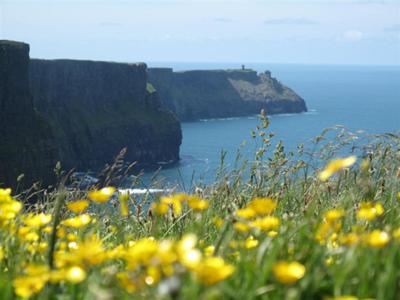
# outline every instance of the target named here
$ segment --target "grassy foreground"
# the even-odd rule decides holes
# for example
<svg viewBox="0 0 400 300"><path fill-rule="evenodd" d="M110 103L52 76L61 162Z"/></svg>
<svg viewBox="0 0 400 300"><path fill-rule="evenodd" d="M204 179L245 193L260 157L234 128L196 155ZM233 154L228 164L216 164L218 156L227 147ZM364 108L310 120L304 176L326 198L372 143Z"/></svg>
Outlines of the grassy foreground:
<svg viewBox="0 0 400 300"><path fill-rule="evenodd" d="M295 153L286 153L281 143L272 149L271 142L273 134L268 134L268 119L262 118L262 124L251 133L259 148L253 161L247 161L239 155L234 169L229 171L222 163L214 185L195 188L192 194L174 194L153 198L149 194L140 199L126 193L117 193L113 187L98 187L84 191L66 189L62 183L53 191L41 194L43 199L33 206L25 206L30 193L13 192L9 189L0 189L0 299L9 299L282 299L400 299L400 138L394 135L375 137L361 144L359 137L340 129L328 130L314 139L314 150L308 153L301 144ZM343 150L354 152L342 159L336 159ZM333 132L338 132L335 137L325 138Z"/></svg>

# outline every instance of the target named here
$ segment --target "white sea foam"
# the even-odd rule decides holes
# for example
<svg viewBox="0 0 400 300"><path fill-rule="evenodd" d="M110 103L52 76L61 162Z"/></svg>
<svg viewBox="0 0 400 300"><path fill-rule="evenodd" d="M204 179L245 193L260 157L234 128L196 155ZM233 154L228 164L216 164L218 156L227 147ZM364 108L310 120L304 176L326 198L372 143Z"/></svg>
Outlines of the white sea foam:
<svg viewBox="0 0 400 300"><path fill-rule="evenodd" d="M150 189L142 188L135 188L133 189L119 189L117 190L121 193L127 193L135 195L152 194L166 194L171 192L173 190L169 189L156 189L148 188Z"/></svg>
<svg viewBox="0 0 400 300"><path fill-rule="evenodd" d="M229 117L225 118L217 118L201 119L198 121L202 122L207 122L224 121L228 121L241 119L241 117Z"/></svg>

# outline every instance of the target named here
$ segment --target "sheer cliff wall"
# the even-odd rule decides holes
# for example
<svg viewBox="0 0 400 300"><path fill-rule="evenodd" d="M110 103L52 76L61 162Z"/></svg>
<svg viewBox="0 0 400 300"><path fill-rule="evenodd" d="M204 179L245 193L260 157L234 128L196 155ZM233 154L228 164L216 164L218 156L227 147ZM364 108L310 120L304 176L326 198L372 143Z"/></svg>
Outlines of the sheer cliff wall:
<svg viewBox="0 0 400 300"><path fill-rule="evenodd" d="M53 137L48 123L34 108L29 86L29 45L24 43L2 40L0 43L0 133L1 139L0 148L0 185L5 186L14 186L19 175L24 174L24 178L20 183L31 183L36 180L50 181L53 176L53 170L56 160L56 150L53 144Z"/></svg>
<svg viewBox="0 0 400 300"><path fill-rule="evenodd" d="M152 164L162 161L177 161L179 157L179 149L182 137L180 123L170 111L162 107L157 92L149 92L147 85L147 68L145 64L133 64L106 62L70 60L42 60L32 59L30 65L30 86L36 108L50 123L56 141L58 145L58 153L64 165L68 168L74 167L80 170L97 169L109 161L125 146L128 150L125 159L130 162L135 161L144 164Z"/></svg>

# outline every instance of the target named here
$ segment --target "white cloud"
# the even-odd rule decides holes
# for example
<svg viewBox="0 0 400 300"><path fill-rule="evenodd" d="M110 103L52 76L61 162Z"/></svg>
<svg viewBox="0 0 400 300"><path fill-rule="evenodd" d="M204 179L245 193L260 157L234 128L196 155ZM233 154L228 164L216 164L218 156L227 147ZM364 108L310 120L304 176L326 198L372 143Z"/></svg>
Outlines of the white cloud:
<svg viewBox="0 0 400 300"><path fill-rule="evenodd" d="M361 31L357 30L346 30L348 31L344 32L343 36L345 40L351 41L353 42L361 40L363 37L363 33Z"/></svg>

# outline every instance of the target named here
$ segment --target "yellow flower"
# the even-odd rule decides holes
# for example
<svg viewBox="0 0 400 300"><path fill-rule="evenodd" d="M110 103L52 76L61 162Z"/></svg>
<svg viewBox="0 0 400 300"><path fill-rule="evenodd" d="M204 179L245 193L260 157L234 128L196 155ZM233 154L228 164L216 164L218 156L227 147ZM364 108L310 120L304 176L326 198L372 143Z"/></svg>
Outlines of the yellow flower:
<svg viewBox="0 0 400 300"><path fill-rule="evenodd" d="M206 257L207 256L209 257L213 255L215 250L215 246L211 245L207 247L204 249L204 253Z"/></svg>
<svg viewBox="0 0 400 300"><path fill-rule="evenodd" d="M58 238L62 238L65 237L65 229L64 227L60 227L58 228L56 233Z"/></svg>
<svg viewBox="0 0 400 300"><path fill-rule="evenodd" d="M155 213L159 215L163 215L167 214L169 206L168 205L168 204L161 202L157 203L153 203L151 207L155 212Z"/></svg>
<svg viewBox="0 0 400 300"><path fill-rule="evenodd" d="M256 198L254 199L248 203L247 208L253 210L256 214L261 215L268 215L272 213L276 208L277 204L273 199L269 198Z"/></svg>
<svg viewBox="0 0 400 300"><path fill-rule="evenodd" d="M272 230L268 232L267 235L272 238L277 236L278 234L278 232L273 230Z"/></svg>
<svg viewBox="0 0 400 300"><path fill-rule="evenodd" d="M36 277L16 277L13 282L16 296L17 295L24 298L28 298L42 290L47 281Z"/></svg>
<svg viewBox="0 0 400 300"><path fill-rule="evenodd" d="M106 187L99 190L97 190L89 192L88 195L89 199L90 199L95 202L102 203L103 203L109 200L116 190L116 188L112 187Z"/></svg>
<svg viewBox="0 0 400 300"><path fill-rule="evenodd" d="M371 233L367 234L366 239L367 244L371 247L374 248L382 248L387 245L390 239L389 234L384 231L377 230L373 230Z"/></svg>
<svg viewBox="0 0 400 300"><path fill-rule="evenodd" d="M360 165L360 169L363 171L369 170L368 169L370 165L370 163L368 159L363 159Z"/></svg>
<svg viewBox="0 0 400 300"><path fill-rule="evenodd" d="M72 283L79 283L83 281L86 277L86 273L85 270L78 266L73 266L69 268L68 268L65 275L66 280Z"/></svg>
<svg viewBox="0 0 400 300"><path fill-rule="evenodd" d="M179 255L179 260L181 264L191 270L195 268L200 264L201 264L202 255L200 251L197 249L190 249L184 252Z"/></svg>
<svg viewBox="0 0 400 300"><path fill-rule="evenodd" d="M33 215L35 214L30 214L25 217L23 221L29 227L34 228L38 228L43 226L51 222L52 216L49 214L40 213L40 214Z"/></svg>
<svg viewBox="0 0 400 300"><path fill-rule="evenodd" d="M51 233L53 228L51 227L53 226L47 226L43 228L42 231L42 232L47 233Z"/></svg>
<svg viewBox="0 0 400 300"><path fill-rule="evenodd" d="M332 297L327 297L323 299L325 300L358 300L360 299L354 296L348 295L342 295L344 296Z"/></svg>
<svg viewBox="0 0 400 300"><path fill-rule="evenodd" d="M153 238L144 238L130 244L129 248L126 251L124 257L127 263L128 270L133 270L137 268L141 264L146 265L150 263L153 259L157 253L159 248L159 243Z"/></svg>
<svg viewBox="0 0 400 300"><path fill-rule="evenodd" d="M9 188L5 188L7 189L0 188L0 202L8 202L12 200L11 195L12 190Z"/></svg>
<svg viewBox="0 0 400 300"><path fill-rule="evenodd" d="M382 215L384 212L383 206L379 203L374 204L370 202L365 202L360 204L360 208L357 212L357 218L361 220L365 220L369 221L373 220L377 217Z"/></svg>
<svg viewBox="0 0 400 300"><path fill-rule="evenodd" d="M0 247L0 263L4 258L4 251L1 245Z"/></svg>
<svg viewBox="0 0 400 300"><path fill-rule="evenodd" d="M114 259L123 258L123 257L125 254L125 250L123 245L119 245L114 248L108 251L107 250L107 255L108 259Z"/></svg>
<svg viewBox="0 0 400 300"><path fill-rule="evenodd" d="M131 293L135 292L138 288L138 282L136 282L130 273L124 272L118 272L116 276L121 286L126 289L127 292Z"/></svg>
<svg viewBox="0 0 400 300"><path fill-rule="evenodd" d="M249 231L250 227L248 224L240 222L237 222L233 224L233 226L235 230L241 232L245 232Z"/></svg>
<svg viewBox="0 0 400 300"><path fill-rule="evenodd" d="M195 268L195 273L198 279L203 283L207 285L212 285L219 282L223 280L234 272L234 268L232 265L226 264L222 258L218 257L207 257Z"/></svg>
<svg viewBox="0 0 400 300"><path fill-rule="evenodd" d="M359 242L360 238L359 237L356 233L352 232L350 233L349 233L340 237L340 242L345 245L347 246L351 246L355 245Z"/></svg>
<svg viewBox="0 0 400 300"><path fill-rule="evenodd" d="M177 251L181 264L190 269L192 269L196 267L200 262L201 258L201 252L197 249L195 247L197 243L197 237L193 234L187 234L178 242L177 247Z"/></svg>
<svg viewBox="0 0 400 300"><path fill-rule="evenodd" d="M345 214L344 210L340 209L331 209L333 210L329 210L323 215L325 216L325 220L329 223L332 223L343 217Z"/></svg>
<svg viewBox="0 0 400 300"><path fill-rule="evenodd" d="M174 213L176 215L180 215L182 212L182 204L181 202L185 199L186 195L184 194L179 194L170 197L162 196L160 199L158 203L154 203L153 202L152 207L155 212L160 215L165 215L168 211L169 206L171 205Z"/></svg>
<svg viewBox="0 0 400 300"><path fill-rule="evenodd" d="M14 200L10 200L8 201L4 201L0 202L0 221L5 221L10 220L15 218L18 212L22 209L22 205L21 202Z"/></svg>
<svg viewBox="0 0 400 300"><path fill-rule="evenodd" d="M49 281L52 283L58 283L65 280L65 269L55 269L50 271L50 276Z"/></svg>
<svg viewBox="0 0 400 300"><path fill-rule="evenodd" d="M249 236L251 237L248 237L245 241L244 245L246 249L251 249L257 247L259 243L257 239L256 240L253 236Z"/></svg>
<svg viewBox="0 0 400 300"><path fill-rule="evenodd" d="M28 249L32 254L39 253L43 253L47 250L48 246L48 243L46 242L35 243L37 242L28 245Z"/></svg>
<svg viewBox="0 0 400 300"><path fill-rule="evenodd" d="M69 210L75 213L81 213L87 209L89 205L89 202L86 200L78 200L76 201L75 201L67 203L67 206Z"/></svg>
<svg viewBox="0 0 400 300"><path fill-rule="evenodd" d="M259 218L257 219L251 222L250 221L250 226L254 228L255 228L268 231L275 229L279 226L280 222L278 218L273 216L265 216L267 217Z"/></svg>
<svg viewBox="0 0 400 300"><path fill-rule="evenodd" d="M191 208L196 211L201 211L207 209L209 206L209 202L196 196L190 196L189 198L188 196L187 202L190 208Z"/></svg>
<svg viewBox="0 0 400 300"><path fill-rule="evenodd" d="M327 266L331 266L334 262L334 260L332 256L331 256L325 259L325 265Z"/></svg>
<svg viewBox="0 0 400 300"><path fill-rule="evenodd" d="M235 211L236 216L241 217L239 218L249 219L255 216L256 216L256 212L253 209L249 208L242 208L244 209L239 209Z"/></svg>
<svg viewBox="0 0 400 300"><path fill-rule="evenodd" d="M399 240L400 240L400 228L396 228L398 229L393 230L392 235L394 239Z"/></svg>
<svg viewBox="0 0 400 300"><path fill-rule="evenodd" d="M56 264L59 268L67 265L72 266L79 265L97 265L103 262L107 257L107 253L103 247L102 242L96 237L91 237L79 244L75 244L73 248L69 248L69 252L58 252L56 256Z"/></svg>
<svg viewBox="0 0 400 300"><path fill-rule="evenodd" d="M161 197L161 203L166 203L164 204L172 205L172 208L175 215L180 215L182 212L182 196L183 195L179 194L171 197Z"/></svg>
<svg viewBox="0 0 400 300"><path fill-rule="evenodd" d="M39 239L39 235L34 231L32 231L30 227L20 227L18 230L18 236L19 236L21 240L29 242L37 241Z"/></svg>
<svg viewBox="0 0 400 300"><path fill-rule="evenodd" d="M153 266L148 266L146 272L148 274L145 274L144 282L148 285L151 286L159 282L159 281L161 277L161 273L160 268Z"/></svg>
<svg viewBox="0 0 400 300"><path fill-rule="evenodd" d="M161 265L164 267L164 270L167 270L171 265L172 264L177 261L178 257L176 252L175 251L175 245L172 241L168 240L163 240L159 243L157 253L158 259ZM169 268L168 273L171 273L171 270Z"/></svg>
<svg viewBox="0 0 400 300"><path fill-rule="evenodd" d="M83 214L75 217L70 218L63 221L62 222L63 225L74 228L80 228L90 223L91 219L91 217L87 214Z"/></svg>
<svg viewBox="0 0 400 300"><path fill-rule="evenodd" d="M213 224L218 228L221 228L224 222L224 220L223 219L219 217L215 217L213 220Z"/></svg>
<svg viewBox="0 0 400 300"><path fill-rule="evenodd" d="M337 222L329 223L325 221L319 225L317 230L316 233L316 237L315 235L316 240L322 244L324 244L327 240L330 235L337 232L341 229L342 226L340 222Z"/></svg>
<svg viewBox="0 0 400 300"><path fill-rule="evenodd" d="M306 272L305 266L295 261L293 262L280 261L276 263L275 263L273 267L273 273L276 279L281 283L286 284L290 284L295 282L301 279L305 274L305 270Z"/></svg>
<svg viewBox="0 0 400 300"><path fill-rule="evenodd" d="M25 271L26 274L16 277L13 282L14 290L17 295L24 298L28 298L35 294L39 293L43 288L48 281L50 277L49 270L47 266L33 265L28 265Z"/></svg>
<svg viewBox="0 0 400 300"><path fill-rule="evenodd" d="M129 205L128 207L129 194L126 190L125 192L120 193L119 197L120 205L120 212L121 216L125 217L129 215Z"/></svg>
<svg viewBox="0 0 400 300"><path fill-rule="evenodd" d="M350 156L346 158L333 159L335 160L330 161L322 172L320 172L318 176L320 180L325 181L331 177L333 175L339 171L345 168L347 168L353 165L356 161L356 156Z"/></svg>

